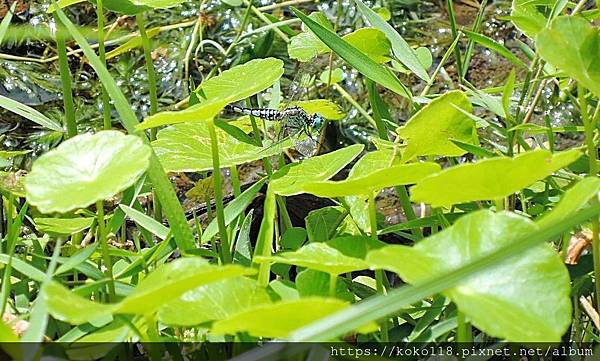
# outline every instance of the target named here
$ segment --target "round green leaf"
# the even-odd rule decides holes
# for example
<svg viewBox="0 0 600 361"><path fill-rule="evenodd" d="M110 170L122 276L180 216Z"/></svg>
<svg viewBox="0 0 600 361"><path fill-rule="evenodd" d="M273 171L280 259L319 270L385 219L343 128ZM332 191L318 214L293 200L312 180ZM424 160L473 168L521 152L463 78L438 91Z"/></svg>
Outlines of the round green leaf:
<svg viewBox="0 0 600 361"><path fill-rule="evenodd" d="M189 172L210 170L213 166L210 135L207 126L202 123L182 123L160 130L157 136L157 140L152 143L154 149L163 166L167 172ZM280 153L291 142L286 142L273 146L259 147L241 141L217 127L216 129L219 151L220 164L223 168L245 163Z"/></svg>
<svg viewBox="0 0 600 361"><path fill-rule="evenodd" d="M429 162L398 165L387 168L379 169L362 176L355 176L350 179L338 182L332 181L313 182L304 184L303 189L304 193L310 193L320 197L338 197L354 195L367 195L372 192L379 191L384 188L401 185L413 184L428 176L441 170L441 167L436 163Z"/></svg>
<svg viewBox="0 0 600 361"><path fill-rule="evenodd" d="M269 187L276 193L280 195L289 196L302 193L305 183L328 179L337 173L357 156L364 149L363 145L356 144L324 155L313 157L305 160L297 164L283 168L274 175Z"/></svg>
<svg viewBox="0 0 600 361"><path fill-rule="evenodd" d="M188 122L201 122L213 119L226 105L249 97L270 87L283 75L283 61L273 58L251 60L244 64L236 66L223 72L219 75L209 79L202 83L199 90L201 102L183 111L169 111L158 113L147 118L137 127L141 130L164 125Z"/></svg>
<svg viewBox="0 0 600 361"><path fill-rule="evenodd" d="M542 58L582 84L597 96L600 96L600 30L585 19L577 17L567 16L557 18L552 22L550 28L544 29L538 34L536 42L537 49Z"/></svg>
<svg viewBox="0 0 600 361"><path fill-rule="evenodd" d="M415 50L415 52L419 60L425 69L429 69L433 64L433 57L431 53L428 48L424 47L420 47Z"/></svg>
<svg viewBox="0 0 600 361"><path fill-rule="evenodd" d="M44 213L59 212L67 212L74 209L87 207L97 201L105 199L131 186L147 169L151 152L149 146L145 145L139 137L125 134L115 131L102 131L93 135L89 134L79 135L64 142L58 147L41 156L34 164L31 171L25 180L26 195L29 202Z"/></svg>
<svg viewBox="0 0 600 361"><path fill-rule="evenodd" d="M391 12L388 8L380 7L375 7L377 8L373 8L373 9L381 18L387 22L388 21L391 19Z"/></svg>
<svg viewBox="0 0 600 361"><path fill-rule="evenodd" d="M330 274L338 275L343 273L361 270L365 269L369 267L364 261L358 258L349 257L332 247L324 243L311 243L294 252L286 252L271 256L256 256L254 261L261 263L264 262L269 262L295 265L321 271Z"/></svg>
<svg viewBox="0 0 600 361"><path fill-rule="evenodd" d="M472 113L472 105L468 98L462 91L451 91L429 103L418 112L403 126L397 130L399 136L407 142L407 147L403 155L404 159L410 159L416 156L427 156L431 155L444 156L461 156L467 152L454 144L452 139L471 144L480 145L476 130L475 123L466 113Z"/></svg>
<svg viewBox="0 0 600 361"><path fill-rule="evenodd" d="M162 306L158 312L158 319L167 325L188 326L198 325L206 322L227 319L236 314L259 305L271 303L271 300L265 288L257 285L256 280L243 277L235 277L199 287L185 293L181 297Z"/></svg>
<svg viewBox="0 0 600 361"><path fill-rule="evenodd" d="M365 54L375 62L381 64L388 62L392 60L392 53L390 41L387 38L384 33L377 29L373 28L361 28L343 37L343 39Z"/></svg>
<svg viewBox="0 0 600 361"><path fill-rule="evenodd" d="M334 68L332 72L331 73L331 84L333 84L341 82L344 78L344 72L339 68ZM327 69L320 74L319 78L322 83L327 84L329 81L330 74L329 76L330 71Z"/></svg>
<svg viewBox="0 0 600 361"><path fill-rule="evenodd" d="M571 322L570 285L569 275L560 258L549 245L542 245L528 251L464 280L456 287L447 290L443 293L451 298L476 327L492 336L516 342L558 342ZM451 227L418 243L414 247L400 246L390 246L369 252L367 262L375 269L384 269L396 272L408 283L417 283L443 275L509 244L520 237L538 230L536 224L524 217L508 212L494 213L488 210L483 210L462 217ZM543 294L543 303L539 298Z"/></svg>
<svg viewBox="0 0 600 361"><path fill-rule="evenodd" d="M327 298L312 297L301 299L288 301L284 301L272 304L259 306L238 314L229 319L216 322L212 328L212 332L216 334L235 334L239 332L246 332L255 337L283 338L291 334L290 333L299 328L345 308L349 306L348 303L337 299ZM371 331L376 327L373 323L359 329L360 332L367 332Z"/></svg>
<svg viewBox="0 0 600 361"><path fill-rule="evenodd" d="M464 164L452 167L424 179L411 189L411 199L416 202L428 203L435 207L481 200L493 200L506 197L548 176L578 159L582 155L577 149L553 154L546 150L536 150L523 153L513 158L501 157L487 159L474 163Z"/></svg>
<svg viewBox="0 0 600 361"><path fill-rule="evenodd" d="M288 45L288 54L291 59L296 59L302 62L307 62L315 57L328 51L329 49L314 33L309 30L305 30L305 31L293 37ZM322 12L314 12L307 16L326 28L333 31L333 26Z"/></svg>
<svg viewBox="0 0 600 361"><path fill-rule="evenodd" d="M327 51L328 47L311 32L303 32L291 38L288 48L288 54L291 59L295 59L301 62L307 62L319 55Z"/></svg>

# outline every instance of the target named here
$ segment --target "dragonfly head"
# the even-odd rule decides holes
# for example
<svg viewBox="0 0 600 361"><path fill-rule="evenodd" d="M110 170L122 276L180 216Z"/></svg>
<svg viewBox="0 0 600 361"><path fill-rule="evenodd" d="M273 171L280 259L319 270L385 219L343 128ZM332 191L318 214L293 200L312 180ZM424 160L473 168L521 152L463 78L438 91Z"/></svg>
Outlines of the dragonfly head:
<svg viewBox="0 0 600 361"><path fill-rule="evenodd" d="M312 123L312 127L316 130L320 130L320 129L323 124L323 117L319 114L314 114L312 117L313 122Z"/></svg>

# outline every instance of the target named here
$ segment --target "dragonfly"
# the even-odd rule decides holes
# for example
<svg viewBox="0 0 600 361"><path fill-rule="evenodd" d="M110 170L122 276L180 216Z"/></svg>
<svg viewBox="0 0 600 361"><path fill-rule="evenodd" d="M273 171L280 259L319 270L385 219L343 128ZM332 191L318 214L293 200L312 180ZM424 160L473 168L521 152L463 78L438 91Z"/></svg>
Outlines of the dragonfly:
<svg viewBox="0 0 600 361"><path fill-rule="evenodd" d="M281 125L281 130L277 137L277 141L282 140L282 136L298 138L296 145L296 149L305 156L313 156L317 148L317 142L313 137L313 132L319 132L323 124L324 118L318 113L311 114L307 113L304 109L298 106L291 106L281 110L269 108L248 108L230 104L225 109L231 112L253 116L265 120L279 122ZM310 144L303 144L299 139L303 134L307 136Z"/></svg>

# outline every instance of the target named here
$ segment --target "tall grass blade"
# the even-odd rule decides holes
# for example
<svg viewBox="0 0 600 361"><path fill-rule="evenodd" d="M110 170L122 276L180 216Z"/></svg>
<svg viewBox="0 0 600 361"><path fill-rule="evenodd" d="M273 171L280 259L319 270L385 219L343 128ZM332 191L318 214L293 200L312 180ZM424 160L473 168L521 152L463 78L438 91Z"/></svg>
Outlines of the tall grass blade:
<svg viewBox="0 0 600 361"><path fill-rule="evenodd" d="M367 56L334 33L310 18L297 9L292 7L293 12L313 31L318 38L343 59L365 76L381 85L398 94L407 98L412 99L412 94L390 70L381 65L376 63Z"/></svg>
<svg viewBox="0 0 600 361"><path fill-rule="evenodd" d="M396 30L378 14L365 5L361 0L353 0L361 13L368 21L371 25L383 32L391 43L394 54L402 64L403 64L416 75L424 81L429 81L430 79L426 69L419 60L415 52Z"/></svg>

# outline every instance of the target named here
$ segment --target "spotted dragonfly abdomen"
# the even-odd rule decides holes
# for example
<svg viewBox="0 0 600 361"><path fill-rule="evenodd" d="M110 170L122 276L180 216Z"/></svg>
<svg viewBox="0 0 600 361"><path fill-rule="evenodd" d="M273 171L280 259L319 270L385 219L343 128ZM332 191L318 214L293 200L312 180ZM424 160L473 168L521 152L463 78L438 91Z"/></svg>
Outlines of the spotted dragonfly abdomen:
<svg viewBox="0 0 600 361"><path fill-rule="evenodd" d="M275 121L281 119L282 114L279 110L267 108L247 108L234 105L228 105L227 109L231 111L256 117L267 120Z"/></svg>

